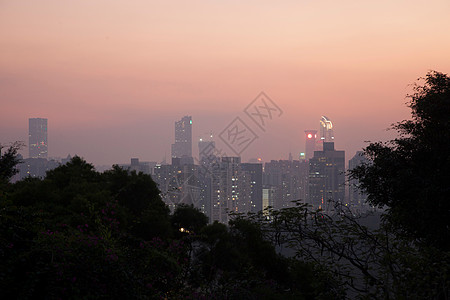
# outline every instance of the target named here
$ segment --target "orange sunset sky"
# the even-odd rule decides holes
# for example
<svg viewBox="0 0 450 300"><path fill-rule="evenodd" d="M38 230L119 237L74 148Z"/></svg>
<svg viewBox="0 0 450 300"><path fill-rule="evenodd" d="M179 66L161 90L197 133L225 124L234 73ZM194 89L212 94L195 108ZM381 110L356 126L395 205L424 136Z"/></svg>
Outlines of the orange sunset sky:
<svg viewBox="0 0 450 300"><path fill-rule="evenodd" d="M76 154L95 164L127 163L132 156L144 161L160 161L166 156L170 162L170 146L174 138L174 122L185 115L191 115L193 119L194 153L198 153L196 143L200 135L212 131L218 135L237 115L246 121L243 109L263 90L284 112L269 124L265 133L254 127L259 137L242 155L244 161L259 156L265 161L287 158L290 151L294 157L304 150L304 129L318 129L320 115L327 115L334 122L336 149L346 150L346 161L367 144L363 141L385 140L394 137L394 132L384 130L391 124L409 117L405 96L412 92L411 84L430 70L450 73L450 0L311 1L221 0L166 1L122 0L41 0L37 1L0 0L0 144L20 140L28 142L28 117L48 118L49 156L63 157ZM28 150L21 151L28 158Z"/></svg>

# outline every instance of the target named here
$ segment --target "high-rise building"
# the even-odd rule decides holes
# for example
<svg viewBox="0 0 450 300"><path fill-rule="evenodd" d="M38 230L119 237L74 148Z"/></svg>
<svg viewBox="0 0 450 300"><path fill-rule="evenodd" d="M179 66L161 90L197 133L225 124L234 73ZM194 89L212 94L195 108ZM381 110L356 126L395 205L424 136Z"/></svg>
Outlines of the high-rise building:
<svg viewBox="0 0 450 300"><path fill-rule="evenodd" d="M308 160L314 156L314 152L316 148L316 144L317 132L316 130L306 130L305 133L305 156L306 160Z"/></svg>
<svg viewBox="0 0 450 300"><path fill-rule="evenodd" d="M334 140L333 124L332 123L330 119L325 116L322 116L320 120L320 140L323 142L333 142Z"/></svg>
<svg viewBox="0 0 450 300"><path fill-rule="evenodd" d="M344 203L345 191L345 151L335 151L333 142L323 142L323 151L314 151L314 157L309 160L309 189L308 202L312 205L314 209L321 209L325 211L329 211L333 209L333 204L329 201L340 203Z"/></svg>
<svg viewBox="0 0 450 300"><path fill-rule="evenodd" d="M161 194L162 199L166 204L173 211L178 205L183 204L192 205L205 213L205 209L201 194L202 187L199 178L199 166L192 164L181 164L163 165L157 164L154 168L154 174L152 177L157 184Z"/></svg>
<svg viewBox="0 0 450 300"><path fill-rule="evenodd" d="M241 163L243 173L244 172L245 176L249 177L250 181L250 188L251 206L250 210L255 213L260 211L263 209L262 198L262 163Z"/></svg>
<svg viewBox="0 0 450 300"><path fill-rule="evenodd" d="M47 126L47 118L29 118L29 158L47 158L48 154Z"/></svg>
<svg viewBox="0 0 450 300"><path fill-rule="evenodd" d="M268 212L264 210L270 207L273 209L276 196L276 188L272 186L267 186L263 188L262 193L262 209L264 213L264 214L268 215Z"/></svg>
<svg viewBox="0 0 450 300"><path fill-rule="evenodd" d="M254 191L255 185L252 189L252 176L251 172L243 171L240 157L223 157L211 164L209 173L211 194L208 215L211 222L217 221L223 223L228 223L230 217L230 213L247 213L252 211L252 191Z"/></svg>
<svg viewBox="0 0 450 300"><path fill-rule="evenodd" d="M349 204L352 209L359 211L363 211L368 208L367 199L367 194L362 192L359 186L359 181L356 179L350 178L349 183ZM349 160L349 171L361 165L369 162L363 151L357 151L354 157Z"/></svg>
<svg viewBox="0 0 450 300"><path fill-rule="evenodd" d="M208 138L200 138L198 143L199 155L199 161L206 160L209 156L214 155L215 151L215 142L212 140L213 136L211 133Z"/></svg>
<svg viewBox="0 0 450 300"><path fill-rule="evenodd" d="M274 200L272 204L275 209L280 209L295 206L294 201L300 200L305 201L307 196L307 190L308 166L306 161L292 160L272 160L272 161L265 163L263 181L264 188L274 188L275 194Z"/></svg>
<svg viewBox="0 0 450 300"><path fill-rule="evenodd" d="M181 158L185 157L192 158L192 116L185 116L179 121L175 122L175 142L172 146L172 158Z"/></svg>

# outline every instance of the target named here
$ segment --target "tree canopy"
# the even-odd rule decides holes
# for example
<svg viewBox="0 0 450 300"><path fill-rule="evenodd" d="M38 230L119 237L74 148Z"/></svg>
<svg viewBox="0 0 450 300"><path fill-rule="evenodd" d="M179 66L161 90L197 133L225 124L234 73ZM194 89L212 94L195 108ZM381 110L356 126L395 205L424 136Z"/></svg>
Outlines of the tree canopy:
<svg viewBox="0 0 450 300"><path fill-rule="evenodd" d="M445 74L433 71L427 74L425 78L421 78L419 84L414 85L414 93L408 96L409 100L408 104L412 112L412 119L403 121L393 125L393 129L400 133L397 138L388 142L378 142L370 144L365 150L365 154L370 158L371 163L361 166L351 171L351 175L359 181L363 190L368 194L368 201L374 205L387 207L386 217L392 225L404 234L412 238L426 242L446 250L450 250L450 203L449 199L450 185L450 155L450 78Z"/></svg>
<svg viewBox="0 0 450 300"><path fill-rule="evenodd" d="M313 299L324 294L319 283L328 281L329 276L322 272L317 272L312 263L297 263L278 254L273 244L264 239L258 224L239 218L228 225L215 223L208 225L208 218L193 206L181 205L172 214L161 199L157 186L149 175L124 170L117 166L103 173L97 172L92 165L79 157L74 157L71 161L48 172L46 178L27 178L13 184L3 184L0 200L0 290L5 298L85 298L96 299L100 298L121 299L127 298L152 299L227 299L231 298L256 299L267 297L273 299ZM14 149L10 149L1 168L5 179L9 179L17 162ZM300 286L295 278L304 278Z"/></svg>
<svg viewBox="0 0 450 300"><path fill-rule="evenodd" d="M8 182L18 171L16 168L17 164L21 162L18 156L18 151L23 147L23 143L19 142L16 142L8 147L4 146L0 144L0 184L4 184ZM5 147L7 151L2 151Z"/></svg>

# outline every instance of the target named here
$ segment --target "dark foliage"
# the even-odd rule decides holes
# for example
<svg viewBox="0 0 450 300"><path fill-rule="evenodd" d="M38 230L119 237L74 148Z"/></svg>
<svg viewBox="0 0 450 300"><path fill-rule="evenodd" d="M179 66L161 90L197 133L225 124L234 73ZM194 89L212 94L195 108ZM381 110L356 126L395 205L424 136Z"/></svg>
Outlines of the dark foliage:
<svg viewBox="0 0 450 300"><path fill-rule="evenodd" d="M20 159L18 157L18 152L23 146L23 142L16 142L6 148L6 152L2 150L7 147L0 145L0 185L8 182L18 171L15 166L20 163Z"/></svg>
<svg viewBox="0 0 450 300"><path fill-rule="evenodd" d="M378 142L370 144L365 150L366 155L371 159L372 163L359 167L352 171L351 175L360 181L362 187L368 194L369 201L374 205L388 207L386 216L390 224L411 238L416 239L445 250L450 250L450 203L449 199L450 185L450 155L450 79L447 75L437 72L429 72L423 80L424 84L415 86L415 93L409 96L409 106L412 111L412 119L400 122L392 127L399 132L399 137L387 143Z"/></svg>
<svg viewBox="0 0 450 300"><path fill-rule="evenodd" d="M201 211L197 209L192 205L180 204L175 210L171 217L171 221L172 227L174 231L177 235L179 237L189 234L194 234L199 233L201 229L205 227L208 223L208 218Z"/></svg>
<svg viewBox="0 0 450 300"><path fill-rule="evenodd" d="M180 205L172 215L160 198L158 188L149 175L126 171L116 166L103 173L96 172L93 166L79 157L74 157L71 161L49 172L44 179L28 178L13 184L7 184L8 191L0 199L0 288L3 297L26 299L37 298L60 299L98 298L119 299L137 298L150 299L307 299L312 299L321 294L314 283L324 275L307 264L296 263L291 266L289 260L277 254L273 245L264 239L258 224L242 219L236 219L228 226L216 223L207 226L207 217L191 206ZM7 163L2 165L2 171L9 179L17 162L15 149L10 149ZM296 277L305 279L300 286L296 281Z"/></svg>

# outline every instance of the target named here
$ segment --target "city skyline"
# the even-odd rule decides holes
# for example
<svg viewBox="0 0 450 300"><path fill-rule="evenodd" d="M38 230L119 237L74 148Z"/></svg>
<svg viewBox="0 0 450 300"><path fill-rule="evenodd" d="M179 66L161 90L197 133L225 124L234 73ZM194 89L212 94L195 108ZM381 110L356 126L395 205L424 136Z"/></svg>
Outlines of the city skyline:
<svg viewBox="0 0 450 300"><path fill-rule="evenodd" d="M422 1L382 1L364 3L323 1L319 2L287 1L280 3L269 1L216 2L196 0L194 4L178 0L170 3L155 1L106 1L62 3L54 0L43 0L36 3L20 0L6 1L0 3L0 143L5 144L19 140L28 141L27 119L38 115L51 120L49 157L64 157L77 154L96 165L108 165L129 162L130 157L138 157L143 161L169 161L174 137L173 122L186 114L194 119L192 137L195 142L205 132L212 132L217 136L236 118L240 118L259 137L241 153L243 161L261 157L263 161L287 158L305 150L304 130L317 129L318 118L325 115L332 120L336 147L352 155L368 144L364 141L388 140L394 137L394 132L385 130L392 124L410 117L405 96L414 92L412 84L430 69L448 73L450 69L449 2L444 0ZM262 129L243 111L263 90L284 113ZM218 138L215 146L232 154ZM198 153L194 142L193 153ZM21 153L28 156L25 148Z"/></svg>
<svg viewBox="0 0 450 300"><path fill-rule="evenodd" d="M260 299L446 299L450 294L450 204L448 200L450 111L450 0L319 0L219 0L106 0L84 1L38 0L0 0L0 255L0 285L4 299Z"/></svg>
<svg viewBox="0 0 450 300"><path fill-rule="evenodd" d="M175 121L175 142L171 144L171 157L179 159L184 158L181 162L183 164L188 162L191 163L200 164L202 156L214 154L219 157L243 157L230 151L231 147L225 144L225 149L216 149L215 145L216 141L212 132L204 138L200 137L198 141L198 157L192 153L193 140L192 135L192 127L193 121L191 116L184 116L179 121ZM29 137L27 146L28 152L28 158L46 158L61 160L68 160L63 156L48 156L47 127L48 118L29 118L28 137ZM287 153L286 157L280 158L270 158L263 160L259 157L252 157L246 160L246 162L269 162L273 160L301 160L305 159L308 160L313 157L315 151L322 151L323 143L317 135L318 130L304 130L305 148L301 149L293 155L292 152ZM164 156L163 160L153 161L157 163L173 163L173 160L169 162L168 157ZM116 162L111 164L127 165L122 162ZM76 153L70 153L66 156L76 155L81 156ZM128 157L132 160L139 158ZM322 130L321 124L318 129ZM324 119L322 115L320 122ZM226 154L227 149L230 154ZM39 150L40 146L44 149ZM192 158L195 159L190 162Z"/></svg>

